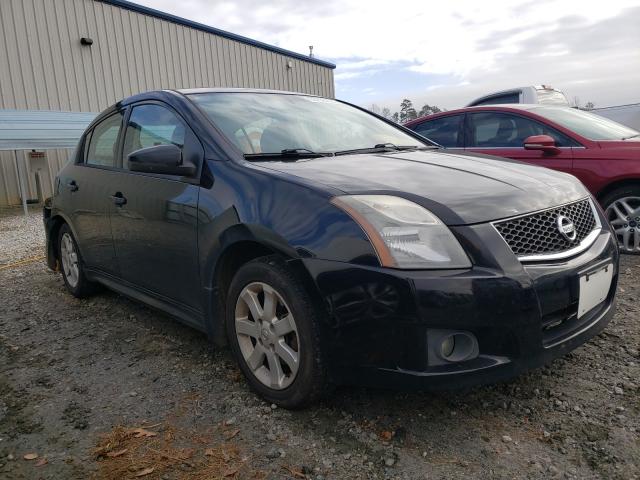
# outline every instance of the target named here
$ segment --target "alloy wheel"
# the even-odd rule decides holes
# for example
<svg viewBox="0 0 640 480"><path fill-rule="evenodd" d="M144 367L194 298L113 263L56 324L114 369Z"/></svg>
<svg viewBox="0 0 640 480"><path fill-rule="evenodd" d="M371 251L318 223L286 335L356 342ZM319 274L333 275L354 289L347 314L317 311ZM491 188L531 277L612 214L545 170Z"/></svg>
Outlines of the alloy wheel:
<svg viewBox="0 0 640 480"><path fill-rule="evenodd" d="M640 253L640 197L629 196L618 199L612 202L607 208L605 212L607 218L615 233L621 250L628 253Z"/></svg>
<svg viewBox="0 0 640 480"><path fill-rule="evenodd" d="M77 286L79 279L79 272L78 257L73 240L69 233L64 233L61 239L61 244L60 249L62 265L67 282L73 288Z"/></svg>
<svg viewBox="0 0 640 480"><path fill-rule="evenodd" d="M300 358L300 343L294 316L280 294L271 286L263 282L253 282L244 287L237 300L235 310L235 328L237 339L243 358L254 376L267 387L277 390L285 389L293 382L299 370Z"/></svg>

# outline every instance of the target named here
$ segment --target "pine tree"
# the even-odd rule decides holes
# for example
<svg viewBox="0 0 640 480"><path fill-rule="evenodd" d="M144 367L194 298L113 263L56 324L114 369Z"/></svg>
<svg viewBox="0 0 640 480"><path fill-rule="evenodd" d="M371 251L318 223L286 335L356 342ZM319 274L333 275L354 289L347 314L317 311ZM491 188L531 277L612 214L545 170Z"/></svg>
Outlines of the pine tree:
<svg viewBox="0 0 640 480"><path fill-rule="evenodd" d="M399 117L400 123L405 123L416 118L417 118L417 113L410 99L405 99L401 102L400 107L401 107Z"/></svg>
<svg viewBox="0 0 640 480"><path fill-rule="evenodd" d="M418 115L420 117L430 115L441 112L442 111L439 107L435 106L431 106L427 104L425 104L421 109Z"/></svg>

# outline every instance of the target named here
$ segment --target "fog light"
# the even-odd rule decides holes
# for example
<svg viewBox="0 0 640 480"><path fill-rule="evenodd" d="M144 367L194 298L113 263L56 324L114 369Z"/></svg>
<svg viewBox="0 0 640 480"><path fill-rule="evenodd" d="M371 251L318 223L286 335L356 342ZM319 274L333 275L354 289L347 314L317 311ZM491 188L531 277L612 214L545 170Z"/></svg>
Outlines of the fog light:
<svg viewBox="0 0 640 480"><path fill-rule="evenodd" d="M455 346L455 337L456 336L452 335L447 337L442 341L440 349L441 349L441 357L445 358L445 359L451 356L454 350Z"/></svg>
<svg viewBox="0 0 640 480"><path fill-rule="evenodd" d="M479 355L479 348L477 339L473 333L465 331L461 331L438 329L427 329L428 364L431 366L467 361L475 358Z"/></svg>

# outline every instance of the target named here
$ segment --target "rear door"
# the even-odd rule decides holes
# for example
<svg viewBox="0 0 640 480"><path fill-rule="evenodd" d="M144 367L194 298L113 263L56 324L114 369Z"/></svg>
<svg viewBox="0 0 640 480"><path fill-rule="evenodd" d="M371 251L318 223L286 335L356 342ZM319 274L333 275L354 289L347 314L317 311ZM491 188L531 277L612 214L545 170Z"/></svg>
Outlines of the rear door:
<svg viewBox="0 0 640 480"><path fill-rule="evenodd" d="M117 111L100 121L86 135L76 164L62 170L60 178L60 187L62 194L62 211L68 212L72 229L76 238L84 264L89 268L98 270L114 275L118 274L110 223L110 215L114 209L110 196L118 181L117 162L117 153L123 119L123 111Z"/></svg>
<svg viewBox="0 0 640 480"><path fill-rule="evenodd" d="M111 221L116 254L122 278L146 293L197 311L202 310L197 238L197 210L199 187L196 182L170 175L135 172L128 170L127 154L139 149L164 144L174 144L183 151L183 158L198 158L202 161L203 149L196 136L178 113L167 105L157 102L147 102L133 105L128 118L122 144L122 168L118 174L118 183L110 192L114 200L114 211Z"/></svg>
<svg viewBox="0 0 640 480"><path fill-rule="evenodd" d="M518 160L566 172L572 174L572 146L575 146L575 141L551 127L525 116L504 112L485 111L485 112L468 113L466 117L466 127L465 144L466 150ZM551 136L555 140L558 151L554 153L546 153L541 151L524 149L524 140L529 136L542 134Z"/></svg>

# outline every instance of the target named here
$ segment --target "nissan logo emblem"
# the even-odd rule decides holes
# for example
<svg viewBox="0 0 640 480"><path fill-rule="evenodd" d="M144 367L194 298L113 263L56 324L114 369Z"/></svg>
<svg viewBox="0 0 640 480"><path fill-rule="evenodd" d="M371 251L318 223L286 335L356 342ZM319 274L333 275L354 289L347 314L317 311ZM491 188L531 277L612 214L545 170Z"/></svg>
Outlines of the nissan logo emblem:
<svg viewBox="0 0 640 480"><path fill-rule="evenodd" d="M577 236L577 232L573 221L569 218L563 215L558 215L556 223L559 233L568 241L572 242L576 240Z"/></svg>

